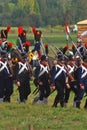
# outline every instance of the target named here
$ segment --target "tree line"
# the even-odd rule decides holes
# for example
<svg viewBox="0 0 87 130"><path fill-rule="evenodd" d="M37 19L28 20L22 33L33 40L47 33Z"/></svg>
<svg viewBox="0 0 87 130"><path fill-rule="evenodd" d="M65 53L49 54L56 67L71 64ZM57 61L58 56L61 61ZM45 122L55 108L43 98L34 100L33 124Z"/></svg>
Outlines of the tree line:
<svg viewBox="0 0 87 130"><path fill-rule="evenodd" d="M87 1L85 0L0 0L0 26L5 26L9 25L14 26L28 26L43 27L51 25L50 26L52 27L58 25L64 25L66 21L71 24L74 24L79 21L82 20L86 19L87 13Z"/></svg>

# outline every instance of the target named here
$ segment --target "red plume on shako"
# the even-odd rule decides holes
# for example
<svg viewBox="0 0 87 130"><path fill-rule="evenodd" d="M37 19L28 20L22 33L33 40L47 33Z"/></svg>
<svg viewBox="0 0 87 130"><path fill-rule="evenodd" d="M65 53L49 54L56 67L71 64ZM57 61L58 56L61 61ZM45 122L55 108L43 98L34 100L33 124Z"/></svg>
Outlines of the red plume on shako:
<svg viewBox="0 0 87 130"><path fill-rule="evenodd" d="M69 51L69 46L67 44L63 49L63 54L65 54L68 49Z"/></svg>
<svg viewBox="0 0 87 130"><path fill-rule="evenodd" d="M43 46L45 46L45 52L47 56L48 54L48 44L47 43Z"/></svg>

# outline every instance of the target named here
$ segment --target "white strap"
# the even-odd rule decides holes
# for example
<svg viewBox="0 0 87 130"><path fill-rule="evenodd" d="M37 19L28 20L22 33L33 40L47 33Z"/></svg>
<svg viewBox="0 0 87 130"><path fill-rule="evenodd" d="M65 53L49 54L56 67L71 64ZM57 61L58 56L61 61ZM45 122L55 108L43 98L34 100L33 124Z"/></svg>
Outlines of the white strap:
<svg viewBox="0 0 87 130"><path fill-rule="evenodd" d="M84 78L87 74L87 70L83 65L82 68L82 73L83 73L81 77L82 78Z"/></svg>
<svg viewBox="0 0 87 130"><path fill-rule="evenodd" d="M3 41L1 45L1 46L4 50L5 45L7 42L8 41Z"/></svg>
<svg viewBox="0 0 87 130"><path fill-rule="evenodd" d="M42 76L46 71L48 74L48 66L39 65L41 66L40 70L39 77Z"/></svg>
<svg viewBox="0 0 87 130"><path fill-rule="evenodd" d="M20 62L18 62L19 66L19 68L21 68L18 73L19 74L23 72L25 68L27 71L28 69L26 65L26 63L24 64Z"/></svg>
<svg viewBox="0 0 87 130"><path fill-rule="evenodd" d="M69 74L71 74L74 70L74 65L72 68L69 64L68 66L69 70Z"/></svg>
<svg viewBox="0 0 87 130"><path fill-rule="evenodd" d="M56 79L63 71L66 72L64 68L64 66L60 66L59 65L55 66L58 67L60 69L56 75L55 75L54 79Z"/></svg>
<svg viewBox="0 0 87 130"><path fill-rule="evenodd" d="M0 67L0 73L3 69L7 68L6 69L9 75L9 70L7 66L7 62L3 63L4 62L0 61L0 65L2 65L1 69Z"/></svg>

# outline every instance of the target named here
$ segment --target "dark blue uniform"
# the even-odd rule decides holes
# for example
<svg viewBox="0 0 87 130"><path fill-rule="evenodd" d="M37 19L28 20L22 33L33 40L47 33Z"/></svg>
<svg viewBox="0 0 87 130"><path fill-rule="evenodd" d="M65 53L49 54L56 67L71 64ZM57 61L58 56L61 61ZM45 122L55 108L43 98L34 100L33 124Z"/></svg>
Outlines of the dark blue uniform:
<svg viewBox="0 0 87 130"><path fill-rule="evenodd" d="M48 62L43 59L44 60L40 62L42 63L36 67L35 74L35 79L39 88L39 98L38 103L41 104L49 102L47 100L50 93L50 90L49 77L50 79L49 74L49 68L47 64L47 63ZM45 62L45 65L44 63Z"/></svg>
<svg viewBox="0 0 87 130"><path fill-rule="evenodd" d="M82 64L81 66L77 68L76 72L77 76L77 81L78 91L76 99L76 107L79 108L80 108L80 104L82 99L85 92L87 92L87 71L86 66L85 68ZM82 89L82 86L84 86L84 89Z"/></svg>
<svg viewBox="0 0 87 130"><path fill-rule="evenodd" d="M11 77L10 76L11 72L10 71L9 66L7 62L8 61L6 61L3 59L1 59L0 62L0 98L3 102L4 101L10 102L10 96L12 95L13 91L13 81Z"/></svg>
<svg viewBox="0 0 87 130"><path fill-rule="evenodd" d="M53 107L57 107L57 104L60 103L61 107L64 107L64 92L65 88L66 76L67 76L66 72L64 68L64 66L61 66L58 64L52 67L52 86L53 84L56 88L57 92L57 94L54 101L53 106Z"/></svg>
<svg viewBox="0 0 87 130"><path fill-rule="evenodd" d="M24 62L19 61L15 66L14 71L14 76L18 83L19 82L20 82L20 86L18 86L19 96L19 100L18 98L19 103L22 102L26 103L25 102L27 101L28 97L28 96L31 92L30 85L30 77L29 76L30 74L27 63L23 61Z"/></svg>

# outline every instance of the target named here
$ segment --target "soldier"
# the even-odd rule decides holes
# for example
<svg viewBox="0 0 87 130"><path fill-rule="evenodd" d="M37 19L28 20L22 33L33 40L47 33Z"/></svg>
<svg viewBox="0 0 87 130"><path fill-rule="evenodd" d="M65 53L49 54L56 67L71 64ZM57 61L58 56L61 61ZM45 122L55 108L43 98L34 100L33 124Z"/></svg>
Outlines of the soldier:
<svg viewBox="0 0 87 130"><path fill-rule="evenodd" d="M49 68L48 63L46 59L46 57L47 56L43 55L42 54L41 61L40 65L37 66L35 72L35 84L37 84L39 89L39 94L38 103L41 104L45 104L43 103L47 104L48 102L48 97L50 93L49 77Z"/></svg>
<svg viewBox="0 0 87 130"><path fill-rule="evenodd" d="M1 30L1 41L2 39L1 49L7 51L8 44L7 40L9 31L10 31L11 27L9 26L7 26L7 29L3 30Z"/></svg>
<svg viewBox="0 0 87 130"><path fill-rule="evenodd" d="M21 103L26 103L27 99L28 99L28 95L31 93L30 84L30 69L26 59L27 57L26 58L26 53L22 53L22 59L15 64L14 71L14 76L18 87L19 95L18 102Z"/></svg>
<svg viewBox="0 0 87 130"><path fill-rule="evenodd" d="M0 88L0 98L2 101L3 103L3 101L6 102L10 102L10 98L13 92L13 87L12 76L12 72L11 74L9 63L8 65L7 55L5 51L1 51L1 55L0 66L0 85L1 83Z"/></svg>
<svg viewBox="0 0 87 130"><path fill-rule="evenodd" d="M67 86L69 88L70 87L68 83L68 78L67 77L66 70L64 68L64 59L63 54L59 53L58 54L58 59L57 64L52 67L52 81L51 86L57 90L57 94L54 100L53 107L57 107L57 104L60 103L60 106L63 107L64 107L64 94L65 86Z"/></svg>
<svg viewBox="0 0 87 130"><path fill-rule="evenodd" d="M81 101L85 92L87 92L87 69L85 65L87 64L84 62L84 66L82 63L80 58L78 57L77 56L75 61L77 66L78 66L76 70L76 73L77 85L78 88L76 89L78 89L76 99L75 103L76 101L76 107L79 108L80 108ZM85 62L85 57L84 60Z"/></svg>
<svg viewBox="0 0 87 130"><path fill-rule="evenodd" d="M31 51L33 52L37 51L38 53L39 59L40 59L42 54L41 54L40 50L41 46L41 38L42 32L40 30L36 30L36 28L32 28L33 34L34 34L35 44L34 49Z"/></svg>
<svg viewBox="0 0 87 130"><path fill-rule="evenodd" d="M77 43L77 50L75 54L76 56L80 55L80 57L82 57L87 53L86 50L85 45L84 47L83 42L81 38L78 38Z"/></svg>
<svg viewBox="0 0 87 130"><path fill-rule="evenodd" d="M87 56L86 54L83 58L83 62L84 60L83 65L87 70ZM84 108L87 109L87 97L85 102ZM87 96L87 88L85 89L86 95Z"/></svg>
<svg viewBox="0 0 87 130"><path fill-rule="evenodd" d="M17 45L20 52L24 52L25 50L26 54L29 50L29 47L31 43L27 41L26 36L27 32L20 26L18 28L18 36Z"/></svg>
<svg viewBox="0 0 87 130"><path fill-rule="evenodd" d="M76 67L74 63L74 59L73 55L69 55L68 58L68 60L66 64L66 69L68 77L69 85L70 85L70 89L69 90L66 86L65 89L65 95L64 102L65 102L64 104L66 107L70 96L70 92L73 91L75 95L74 98L74 102L77 94L77 83L74 77L74 73L75 67ZM73 105L74 105L74 104L73 103Z"/></svg>

